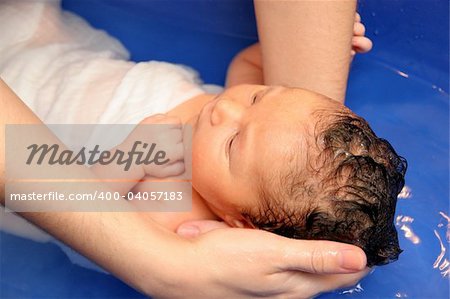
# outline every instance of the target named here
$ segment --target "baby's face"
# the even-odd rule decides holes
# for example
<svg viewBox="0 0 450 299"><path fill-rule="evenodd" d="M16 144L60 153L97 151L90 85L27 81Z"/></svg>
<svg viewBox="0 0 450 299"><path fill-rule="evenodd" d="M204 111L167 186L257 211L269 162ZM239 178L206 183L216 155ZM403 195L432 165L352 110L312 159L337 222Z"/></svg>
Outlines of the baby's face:
<svg viewBox="0 0 450 299"><path fill-rule="evenodd" d="M281 169L287 167L306 167L306 149L308 145L308 139L314 138L314 126L316 121L312 113L318 109L341 110L343 105L317 94L305 90L280 87L270 87L262 85L240 85L226 90L204 106L194 127L192 150L193 186L207 202L211 209L231 225L240 226L239 221L244 222L239 212L244 208L259 207L259 186L264 182L270 182L272 178L276 178Z"/></svg>

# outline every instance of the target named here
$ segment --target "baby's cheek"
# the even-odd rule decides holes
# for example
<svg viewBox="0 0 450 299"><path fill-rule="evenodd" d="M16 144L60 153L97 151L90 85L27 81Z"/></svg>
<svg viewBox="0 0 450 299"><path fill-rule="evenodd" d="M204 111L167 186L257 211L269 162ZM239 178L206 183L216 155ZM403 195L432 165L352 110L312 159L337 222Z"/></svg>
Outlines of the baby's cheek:
<svg viewBox="0 0 450 299"><path fill-rule="evenodd" d="M192 184L194 188L198 192L203 196L204 193L209 191L209 187L211 183L208 178L208 175L212 172L209 168L210 163L200 151L193 151L192 156Z"/></svg>
<svg viewBox="0 0 450 299"><path fill-rule="evenodd" d="M222 197L222 192L224 189L222 182L225 179L217 172L217 166L214 161L208 162L207 164L203 162L195 163L196 160L193 156L192 181L192 186L205 200L209 201L209 199L214 198L214 199Z"/></svg>

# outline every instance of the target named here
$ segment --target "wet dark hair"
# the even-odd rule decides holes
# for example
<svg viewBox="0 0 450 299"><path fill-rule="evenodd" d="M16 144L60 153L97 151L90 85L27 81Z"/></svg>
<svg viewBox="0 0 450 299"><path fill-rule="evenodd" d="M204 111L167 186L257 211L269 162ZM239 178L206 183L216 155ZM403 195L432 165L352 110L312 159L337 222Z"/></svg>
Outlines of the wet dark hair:
<svg viewBox="0 0 450 299"><path fill-rule="evenodd" d="M242 213L255 227L291 238L337 241L356 245L363 249L367 257L367 266L382 265L396 260L402 251L399 247L397 232L394 225L394 219L397 197L404 185L404 178L407 166L406 160L398 155L388 141L377 137L366 121L350 112L344 111L330 115L323 112L315 128L315 144L309 145L308 156L309 165L306 170L294 165L283 175L274 175L269 183L261 183L259 191L262 205L256 209L248 210ZM322 121L328 117L328 122ZM330 117L334 120L329 122Z"/></svg>

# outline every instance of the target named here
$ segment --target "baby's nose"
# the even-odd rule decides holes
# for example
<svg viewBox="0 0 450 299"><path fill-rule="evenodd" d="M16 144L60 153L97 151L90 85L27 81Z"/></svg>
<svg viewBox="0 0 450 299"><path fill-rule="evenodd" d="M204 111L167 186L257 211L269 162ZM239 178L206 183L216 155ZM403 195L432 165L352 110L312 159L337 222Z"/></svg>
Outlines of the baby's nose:
<svg viewBox="0 0 450 299"><path fill-rule="evenodd" d="M245 109L241 104L228 99L220 99L215 105L211 114L211 121L212 125L218 125L227 122L239 122Z"/></svg>

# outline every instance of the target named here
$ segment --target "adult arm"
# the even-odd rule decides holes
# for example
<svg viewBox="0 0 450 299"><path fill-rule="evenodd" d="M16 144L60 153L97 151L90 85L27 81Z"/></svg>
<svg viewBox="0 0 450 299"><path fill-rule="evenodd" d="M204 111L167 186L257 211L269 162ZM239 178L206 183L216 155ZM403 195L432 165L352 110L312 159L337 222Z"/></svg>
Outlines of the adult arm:
<svg viewBox="0 0 450 299"><path fill-rule="evenodd" d="M317 0L299 0L285 1L255 0L255 11L257 19L258 34L261 46L264 69L264 80L266 85L281 85L308 89L325 95L340 102L344 102L351 56L352 36L355 17L356 0L333 0L329 1Z"/></svg>
<svg viewBox="0 0 450 299"><path fill-rule="evenodd" d="M229 87L240 84L255 84L260 85L265 84L263 72L263 66L260 43L256 43L240 51L233 59L227 71L226 87ZM372 46L372 41L365 36L365 27L361 21L360 15L356 12L353 28L352 49L350 53L352 58L352 60L356 53L365 53L371 50Z"/></svg>

